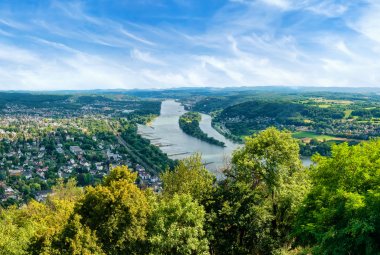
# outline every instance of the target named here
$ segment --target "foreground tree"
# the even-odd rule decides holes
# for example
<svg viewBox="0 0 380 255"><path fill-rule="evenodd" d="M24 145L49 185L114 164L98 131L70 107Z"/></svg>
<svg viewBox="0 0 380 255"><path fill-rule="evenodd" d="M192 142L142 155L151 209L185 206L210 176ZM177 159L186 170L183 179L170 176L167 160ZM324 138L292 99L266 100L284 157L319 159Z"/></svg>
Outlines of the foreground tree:
<svg viewBox="0 0 380 255"><path fill-rule="evenodd" d="M94 232L87 227L83 226L80 221L80 216L76 214L75 213L71 219L68 222L62 230L62 231L55 236L50 247L46 249L46 253L52 255L106 255L101 248L99 243L97 237Z"/></svg>
<svg viewBox="0 0 380 255"><path fill-rule="evenodd" d="M73 211L76 202L82 195L82 190L76 187L76 182L70 179L66 184L60 179L57 184L53 189L53 193L47 199L46 203L40 203L36 201L32 201L22 208L13 207L6 210L0 209L0 254L8 255L17 254L49 254L46 250L51 244L53 236L63 228Z"/></svg>
<svg viewBox="0 0 380 255"><path fill-rule="evenodd" d="M80 201L75 211L80 216L82 225L88 228L95 232L103 250L110 254L142 254L145 248L146 238L147 234L146 227L151 208L147 198L144 193L134 183L138 174L130 172L126 166L122 166L114 168L108 176L104 180L103 184L95 187L89 187L86 191L84 198Z"/></svg>
<svg viewBox="0 0 380 255"><path fill-rule="evenodd" d="M299 158L299 147L297 141L287 132L281 132L274 128L270 128L258 134L247 139L244 147L234 153L232 161L232 167L226 172L227 178L221 184L215 196L213 230L212 248L216 254L273 254L289 247L292 241L289 235L297 209L308 191L308 180L306 171L302 168L302 163Z"/></svg>
<svg viewBox="0 0 380 255"><path fill-rule="evenodd" d="M168 170L161 175L161 178L163 182L163 195L166 197L172 197L176 194L189 194L196 200L202 204L207 204L211 198L214 190L215 177L206 169L203 163L199 154L196 154L180 161L173 171Z"/></svg>
<svg viewBox="0 0 380 255"><path fill-rule="evenodd" d="M312 188L303 205L298 216L296 232L298 243L306 246L309 245L313 247L313 254L380 254L380 159L380 140L365 142L355 146L344 144L332 147L332 157L314 156L316 166L311 170Z"/></svg>
<svg viewBox="0 0 380 255"><path fill-rule="evenodd" d="M157 205L151 216L149 226L149 236L150 254L160 255L171 254L181 255L204 254L208 254L208 242L204 232L205 213L204 208L195 201L192 198L189 194L180 195L176 194L170 199L162 199Z"/></svg>

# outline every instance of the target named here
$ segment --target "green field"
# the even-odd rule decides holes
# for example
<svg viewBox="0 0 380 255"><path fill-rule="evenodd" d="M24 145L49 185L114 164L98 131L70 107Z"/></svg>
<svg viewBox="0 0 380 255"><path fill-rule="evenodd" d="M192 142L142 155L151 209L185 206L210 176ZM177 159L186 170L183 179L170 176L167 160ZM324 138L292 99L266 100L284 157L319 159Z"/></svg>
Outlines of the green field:
<svg viewBox="0 0 380 255"><path fill-rule="evenodd" d="M323 108L328 108L332 106L329 104L321 104L319 105L318 106L318 107Z"/></svg>
<svg viewBox="0 0 380 255"><path fill-rule="evenodd" d="M325 135L323 135L317 134L313 132L303 131L299 131L301 132L296 132L292 135L293 137L298 139L307 138L316 139L320 141L327 140L325 141L332 140L337 140L341 139L333 136Z"/></svg>
<svg viewBox="0 0 380 255"><path fill-rule="evenodd" d="M350 117L353 111L354 110L346 110L344 111L345 115L344 118L346 119Z"/></svg>

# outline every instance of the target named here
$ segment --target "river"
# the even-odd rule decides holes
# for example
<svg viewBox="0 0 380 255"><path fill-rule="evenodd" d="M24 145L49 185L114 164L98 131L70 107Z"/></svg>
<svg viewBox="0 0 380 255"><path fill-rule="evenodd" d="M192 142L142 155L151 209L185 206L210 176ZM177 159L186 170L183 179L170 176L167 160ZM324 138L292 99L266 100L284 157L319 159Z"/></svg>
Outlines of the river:
<svg viewBox="0 0 380 255"><path fill-rule="evenodd" d="M162 151L168 154L169 157L173 159L181 159L189 156L195 153L200 153L205 164L208 169L218 175L220 174L220 169L227 163L230 158L231 154L239 145L232 142L216 131L211 125L211 116L202 113L202 119L200 122L200 127L202 131L215 138L225 143L226 147L222 147L210 144L193 137L186 134L179 128L178 121L180 116L186 112L183 106L179 103L173 100L166 100L162 102L160 116L154 119L154 120L149 126L139 125L138 132L144 137L150 140L152 144L159 146Z"/></svg>
<svg viewBox="0 0 380 255"><path fill-rule="evenodd" d="M186 112L183 106L179 103L173 100L166 100L162 102L160 116L154 119L154 121L148 125L138 125L138 133L151 141L151 143L157 146L172 159L181 159L189 156L195 153L200 153L204 162L209 170L218 176L221 174L220 170L230 159L232 152L240 146L227 139L213 128L211 124L211 116L206 114L202 114L202 118L200 122L200 127L203 132L216 139L225 143L226 147L222 147L210 144L188 135L181 130L178 123L179 117ZM303 159L305 165L309 165L310 163L309 159Z"/></svg>

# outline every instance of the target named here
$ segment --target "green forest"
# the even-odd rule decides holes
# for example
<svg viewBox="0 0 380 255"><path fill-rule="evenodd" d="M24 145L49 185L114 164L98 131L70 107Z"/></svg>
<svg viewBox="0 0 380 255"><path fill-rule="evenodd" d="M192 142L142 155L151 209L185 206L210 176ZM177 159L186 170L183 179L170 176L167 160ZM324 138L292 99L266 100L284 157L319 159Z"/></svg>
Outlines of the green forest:
<svg viewBox="0 0 380 255"><path fill-rule="evenodd" d="M100 184L79 189L73 180L58 182L46 202L32 201L20 208L12 207L0 210L0 254L190 254L380 254L380 160L380 140L373 140L350 146L346 143L332 146L331 156L314 155L314 164L309 168L303 167L299 157L299 142L288 132L269 128L247 138L244 146L233 153L230 166L225 169L225 178L217 180L204 166L199 155L194 155L179 162L173 170L166 170L160 176L163 182L163 192L155 193L148 189L140 189L135 185L136 175L123 166L114 167Z"/></svg>
<svg viewBox="0 0 380 255"><path fill-rule="evenodd" d="M332 145L347 142L351 145L357 144L361 141L379 137L380 133L380 98L378 94L364 90L359 93L344 91L340 91L336 89L326 90L320 88L314 91L306 89L294 90L287 88L282 89L278 88L249 89L245 91L221 91L206 95L206 94L181 99L187 110L206 113L212 116L212 126L227 138L241 144L245 137L273 126L281 130L288 130L292 132L294 137L300 140L301 156L310 156L316 153L327 156L331 154Z"/></svg>
<svg viewBox="0 0 380 255"><path fill-rule="evenodd" d="M224 147L225 145L224 143L214 138L209 136L200 129L199 123L201 120L201 114L197 112L188 112L179 117L179 125L182 130L187 134L201 140L215 145Z"/></svg>

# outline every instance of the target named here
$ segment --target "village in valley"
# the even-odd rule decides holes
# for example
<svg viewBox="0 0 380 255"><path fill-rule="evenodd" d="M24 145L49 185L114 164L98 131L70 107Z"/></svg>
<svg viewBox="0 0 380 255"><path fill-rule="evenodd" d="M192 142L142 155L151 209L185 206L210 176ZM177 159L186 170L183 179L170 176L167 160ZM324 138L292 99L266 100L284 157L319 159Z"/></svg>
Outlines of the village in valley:
<svg viewBox="0 0 380 255"><path fill-rule="evenodd" d="M161 183L157 173L144 167L144 162L140 162L136 153L137 148L120 143L121 136L118 132L132 132L133 129L123 128L121 123L134 125L136 120L128 122L127 118L115 119L115 112L120 114L121 110L114 111L110 109L106 109L110 114L104 114L104 107L95 110L85 106L81 107L79 111L65 111L55 108L28 108L21 106L4 107L0 119L0 204L5 207L15 204L20 205L32 199L42 201L51 193L51 189L58 179L67 180L71 178L76 180L79 186L94 185L102 181L103 176L107 175L112 167L123 165L138 173L137 184L142 188L149 187L158 192L161 188ZM133 134L134 139L141 139L137 134ZM133 109L127 112L132 113Z"/></svg>

